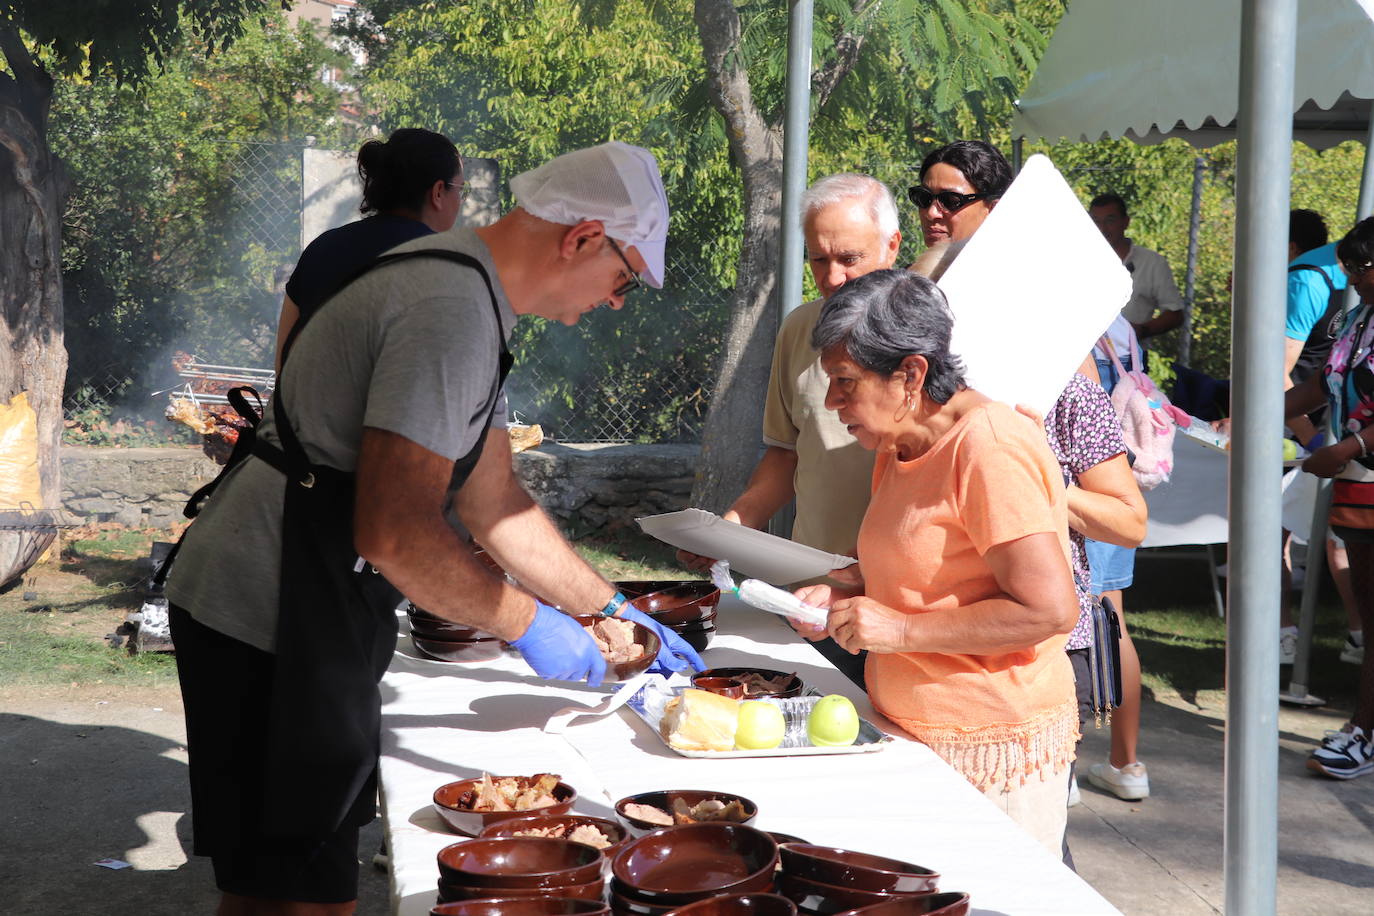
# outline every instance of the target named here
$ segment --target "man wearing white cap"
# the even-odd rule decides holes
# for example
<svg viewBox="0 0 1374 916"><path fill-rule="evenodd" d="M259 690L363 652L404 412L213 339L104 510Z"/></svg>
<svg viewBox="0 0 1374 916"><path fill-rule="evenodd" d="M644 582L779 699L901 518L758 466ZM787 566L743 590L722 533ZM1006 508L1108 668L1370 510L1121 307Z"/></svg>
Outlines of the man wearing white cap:
<svg viewBox="0 0 1374 916"><path fill-rule="evenodd" d="M692 647L625 603L623 595L581 560L519 484L513 472L501 384L510 361L505 344L520 314L568 323L602 303L618 309L637 285L663 283L668 209L655 159L643 148L610 143L562 156L510 181L518 207L490 227L455 229L398 245L336 293L288 340L277 388L249 453L232 462L182 543L166 586L187 718L195 853L212 857L225 913L277 912L282 900L298 903L290 912L349 913L356 895L357 828L373 817L379 718L378 682L394 649L399 594L438 616L497 635L517 649L538 676L601 683L606 665L588 633L568 615L598 613L638 620L660 633L659 671L702 665ZM468 532L524 586L518 588L488 571L474 556Z"/></svg>

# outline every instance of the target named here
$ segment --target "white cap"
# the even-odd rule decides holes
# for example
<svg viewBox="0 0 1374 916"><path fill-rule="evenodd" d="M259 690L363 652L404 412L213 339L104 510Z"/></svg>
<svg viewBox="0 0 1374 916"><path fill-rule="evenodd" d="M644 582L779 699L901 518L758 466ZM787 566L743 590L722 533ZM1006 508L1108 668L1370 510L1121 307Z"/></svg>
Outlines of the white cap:
<svg viewBox="0 0 1374 916"><path fill-rule="evenodd" d="M656 160L647 149L614 141L564 154L532 170L516 175L510 181L511 192L520 206L535 217L563 225L573 225L584 220L600 220L608 236L636 248L646 264L645 279L651 287L663 287L665 248L669 217L668 205Z"/></svg>

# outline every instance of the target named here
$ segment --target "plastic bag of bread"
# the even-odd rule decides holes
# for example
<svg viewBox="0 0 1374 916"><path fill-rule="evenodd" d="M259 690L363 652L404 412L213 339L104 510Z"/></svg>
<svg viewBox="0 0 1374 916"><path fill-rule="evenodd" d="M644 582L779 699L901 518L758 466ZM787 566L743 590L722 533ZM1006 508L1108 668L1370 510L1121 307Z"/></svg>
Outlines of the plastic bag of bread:
<svg viewBox="0 0 1374 916"><path fill-rule="evenodd" d="M660 726L661 735L675 749L696 751L732 751L735 746L735 737L740 701L701 690L688 688L666 704Z"/></svg>

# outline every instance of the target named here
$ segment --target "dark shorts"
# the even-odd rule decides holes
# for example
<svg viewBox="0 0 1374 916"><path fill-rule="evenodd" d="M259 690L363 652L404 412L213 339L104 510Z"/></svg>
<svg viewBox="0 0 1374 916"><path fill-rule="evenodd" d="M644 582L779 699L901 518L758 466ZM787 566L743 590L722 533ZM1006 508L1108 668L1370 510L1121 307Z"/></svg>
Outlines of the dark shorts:
<svg viewBox="0 0 1374 916"><path fill-rule="evenodd" d="M261 804L266 768L266 733L274 656L199 624L186 611L173 605L169 613L186 718L192 805L193 853L212 858L217 885L221 891L252 897L318 903L342 903L356 899L358 879L358 826L347 825L327 836L267 836L261 825Z"/></svg>
<svg viewBox="0 0 1374 916"><path fill-rule="evenodd" d="M1344 541L1348 543L1374 543L1374 529L1366 528L1355 528L1338 525L1333 525L1330 530Z"/></svg>

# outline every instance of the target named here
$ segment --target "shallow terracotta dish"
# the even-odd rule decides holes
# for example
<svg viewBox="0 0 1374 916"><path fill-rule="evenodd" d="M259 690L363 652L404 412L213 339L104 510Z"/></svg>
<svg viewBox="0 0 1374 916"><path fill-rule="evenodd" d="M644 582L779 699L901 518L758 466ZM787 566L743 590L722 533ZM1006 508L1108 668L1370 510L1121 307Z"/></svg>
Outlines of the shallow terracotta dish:
<svg viewBox="0 0 1374 916"><path fill-rule="evenodd" d="M412 603L407 611L411 632L427 639L456 640L467 640L485 638L491 638L492 634L471 626L450 621L432 613L416 607Z"/></svg>
<svg viewBox="0 0 1374 916"><path fill-rule="evenodd" d="M603 901L553 897L504 897L500 898L483 898L438 904L430 910L430 916L602 916L609 912L609 908Z"/></svg>
<svg viewBox="0 0 1374 916"><path fill-rule="evenodd" d="M737 667L710 668L697 673L693 679L701 677L737 677L748 674L757 674L769 679L784 677L790 678L785 687L780 690L748 694L748 698L753 699L766 697L785 698L799 696L804 688L804 684L799 676L794 673L775 670Z"/></svg>
<svg viewBox="0 0 1374 916"><path fill-rule="evenodd" d="M750 800L736 794L707 790L660 790L629 796L616 802L614 808L616 815L629 829L632 834L638 836L665 827L624 813L627 804L637 804L655 807L671 815L674 800L681 798L690 808L708 799L716 799L727 804L738 799L747 817L742 821L728 823L748 824L757 816L758 806Z"/></svg>
<svg viewBox="0 0 1374 916"><path fill-rule="evenodd" d="M792 900L801 911L826 916L847 910L857 909L901 898L923 896L919 894L896 894L862 890L851 887L840 887L811 880L782 871L777 878L777 892Z"/></svg>
<svg viewBox="0 0 1374 916"><path fill-rule="evenodd" d="M475 811L458 806L458 802L465 792L472 790L482 781L479 777L451 782L437 788L433 794L433 808L454 832L475 837L488 825L502 821L533 814L548 815L566 814L571 808L577 797L576 789L563 782L558 782L552 793L558 803L536 809L516 811ZM513 777L528 780L531 777Z"/></svg>
<svg viewBox="0 0 1374 916"><path fill-rule="evenodd" d="M692 683L695 688L734 699L741 699L744 695L744 686L735 678L701 678L694 678Z"/></svg>
<svg viewBox="0 0 1374 916"><path fill-rule="evenodd" d="M672 911L675 916L795 916L797 907L788 899L778 894L764 893L752 893L717 896L690 904Z"/></svg>
<svg viewBox="0 0 1374 916"><path fill-rule="evenodd" d="M633 659L616 663L607 662L606 681L623 681L632 678L648 669L654 662L661 647L659 635L647 627L635 621L628 621L634 625L634 641L645 648L643 654ZM602 618L598 615L578 615L573 618L584 627L589 627Z"/></svg>
<svg viewBox="0 0 1374 916"><path fill-rule="evenodd" d="M715 895L770 890L777 859L777 844L764 832L744 825L711 823L687 825L656 830L629 842L612 861L613 889L623 896L654 904L684 904Z"/></svg>
<svg viewBox="0 0 1374 916"><path fill-rule="evenodd" d="M839 916L854 916L859 913L865 916L966 916L970 907L970 899L968 893L956 892L941 892L927 895L900 896L885 902L858 909L845 911Z"/></svg>
<svg viewBox="0 0 1374 916"><path fill-rule="evenodd" d="M891 893L928 893L937 890L939 874L913 863L855 851L805 844L786 844L780 847L780 862L785 873L836 886Z"/></svg>
<svg viewBox="0 0 1374 916"><path fill-rule="evenodd" d="M581 899L590 901L603 902L605 883L599 880L585 884L565 886L556 888L481 888L451 883L441 880L438 883L438 899L442 902L450 902L498 897L505 898L525 897L535 899L558 897Z"/></svg>
<svg viewBox="0 0 1374 916"><path fill-rule="evenodd" d="M434 660L446 662L474 662L490 660L500 657L503 651L503 643L499 638L493 637L466 640L428 639L412 632L411 639L417 651L423 656Z"/></svg>
<svg viewBox="0 0 1374 916"><path fill-rule="evenodd" d="M608 819L578 814L544 815L536 813L508 819L486 826L480 833L480 837L517 836L523 831L534 829L563 828L569 833L575 828L585 825L595 827L611 844L602 850L603 855L609 861L630 836L623 825Z"/></svg>
<svg viewBox="0 0 1374 916"><path fill-rule="evenodd" d="M582 884L601 879L603 856L596 848L564 839L541 837L511 837L482 838L453 844L440 851L437 858L441 880L470 887L551 888Z"/></svg>
<svg viewBox="0 0 1374 916"><path fill-rule="evenodd" d="M669 588L650 592L631 599L633 605L659 622L668 625L687 623L714 616L720 597L720 589L708 580L678 583Z"/></svg>

